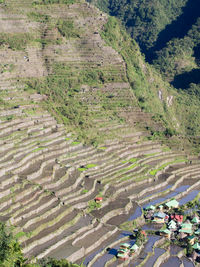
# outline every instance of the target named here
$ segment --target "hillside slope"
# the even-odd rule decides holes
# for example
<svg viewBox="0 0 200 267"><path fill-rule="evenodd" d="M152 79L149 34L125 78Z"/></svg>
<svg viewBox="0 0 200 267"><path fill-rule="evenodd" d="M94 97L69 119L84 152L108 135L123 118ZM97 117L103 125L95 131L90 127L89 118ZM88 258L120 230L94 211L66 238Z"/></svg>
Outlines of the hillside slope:
<svg viewBox="0 0 200 267"><path fill-rule="evenodd" d="M177 102L175 93L150 66L146 65L135 42L124 32L115 19L110 19L100 11L84 1L66 0L52 0L20 1L7 0L0 6L1 18L0 28L1 32L0 53L1 64L0 105L0 215L2 220L11 225L22 246L24 254L31 259L49 256L68 259L77 262L92 252L97 252L102 247L113 243L120 232L120 224L138 208L137 203L142 203L145 196L158 197L161 191L166 195L174 190L177 198L183 197L177 188L185 181L188 185L185 194L199 186L200 169L199 158L184 150L188 145L182 137L177 135L179 150L173 150L154 138L159 134L171 136L174 130L184 131L185 124L181 124L176 113ZM93 200L97 196L103 196L103 202L100 206ZM173 143L173 136L168 141Z"/></svg>

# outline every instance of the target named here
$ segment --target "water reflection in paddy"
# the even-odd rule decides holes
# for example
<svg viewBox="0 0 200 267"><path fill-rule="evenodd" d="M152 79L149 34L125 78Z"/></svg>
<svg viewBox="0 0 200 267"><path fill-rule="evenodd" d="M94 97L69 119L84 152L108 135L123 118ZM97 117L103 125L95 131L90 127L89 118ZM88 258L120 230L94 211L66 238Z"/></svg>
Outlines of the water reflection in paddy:
<svg viewBox="0 0 200 267"><path fill-rule="evenodd" d="M195 267L195 266L190 260L185 257L181 258L181 259L183 263L184 267Z"/></svg>
<svg viewBox="0 0 200 267"><path fill-rule="evenodd" d="M138 257L139 258L132 260L135 262L130 264L131 267L135 267L139 265L146 257L148 253L148 252L152 252L153 250L154 243L162 237L159 236L149 235L148 238L148 240L144 247L144 248L141 253Z"/></svg>
<svg viewBox="0 0 200 267"><path fill-rule="evenodd" d="M185 191L185 190L189 188L189 185L183 185L177 188L172 192L171 192L168 194L162 197L154 199L155 200L150 201L142 206L144 207L142 208L145 208L150 205L155 205L159 203L163 202L167 199L173 198L175 196L180 193Z"/></svg>
<svg viewBox="0 0 200 267"><path fill-rule="evenodd" d="M180 205L184 205L188 202L193 200L197 195L199 192L199 190L194 190L189 193L184 197L179 200Z"/></svg>
<svg viewBox="0 0 200 267"><path fill-rule="evenodd" d="M172 185L167 185L167 186L162 189L161 189L155 192L158 193L163 192L168 189L172 187ZM147 198L153 195L155 193L152 193L148 195L143 198Z"/></svg>
<svg viewBox="0 0 200 267"><path fill-rule="evenodd" d="M160 256L165 252L165 250L161 248L155 248L154 251L154 255L151 256L143 266L144 267L153 267L153 266L155 262L158 258Z"/></svg>
<svg viewBox="0 0 200 267"><path fill-rule="evenodd" d="M161 265L161 267L176 267L180 266L181 262L179 258L174 256L172 257L170 257L166 262Z"/></svg>
<svg viewBox="0 0 200 267"><path fill-rule="evenodd" d="M105 263L117 254L117 250L119 247L119 245L113 248L109 251L106 253L96 261L96 262L92 265L97 267L100 266L104 266ZM98 250L97 250L91 254L86 257L83 264L87 266L90 261L99 253L106 249L107 245L106 247L101 248ZM129 238L130 235L132 235L132 233L128 231L123 231L123 232L119 234L119 235L116 239L116 241L121 239L125 237ZM131 240L130 243L130 244L134 244L135 241ZM101 265L96 265L98 264L103 264Z"/></svg>

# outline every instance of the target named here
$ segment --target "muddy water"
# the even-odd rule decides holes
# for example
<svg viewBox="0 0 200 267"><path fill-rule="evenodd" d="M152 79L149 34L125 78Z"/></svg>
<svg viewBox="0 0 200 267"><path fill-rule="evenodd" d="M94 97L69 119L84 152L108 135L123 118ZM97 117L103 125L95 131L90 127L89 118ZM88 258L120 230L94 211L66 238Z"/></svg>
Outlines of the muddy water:
<svg viewBox="0 0 200 267"><path fill-rule="evenodd" d="M179 267L181 263L180 259L178 257L172 256L174 257L171 257L164 263L159 267Z"/></svg>
<svg viewBox="0 0 200 267"><path fill-rule="evenodd" d="M170 255L175 256L184 248L182 248L176 245L171 245L170 248Z"/></svg>
<svg viewBox="0 0 200 267"><path fill-rule="evenodd" d="M164 249L159 248L155 248L154 253L155 254L151 256L148 260L143 266L144 267L149 267L153 266L158 257L162 255L165 251Z"/></svg>
<svg viewBox="0 0 200 267"><path fill-rule="evenodd" d="M194 190L189 193L184 197L179 200L180 205L183 205L190 201L191 201L198 195L199 191L200 190Z"/></svg>
<svg viewBox="0 0 200 267"><path fill-rule="evenodd" d="M189 188L189 185L183 185L177 188L172 192L171 192L168 194L162 197L154 199L155 200L150 201L143 205L143 208L145 208L150 205L155 205L159 203L163 202L167 199L173 198L175 196L180 193L185 191L185 190Z"/></svg>
<svg viewBox="0 0 200 267"><path fill-rule="evenodd" d="M173 186L169 184L170 185L168 185L162 189L161 189L157 191L156 192L156 193L160 193L166 191L166 190L171 188ZM144 199L149 197L153 195L155 192L152 193L148 195L144 196Z"/></svg>
<svg viewBox="0 0 200 267"><path fill-rule="evenodd" d="M128 219L128 221L131 221L141 216L142 215L142 211L140 207L138 206L135 211Z"/></svg>
<svg viewBox="0 0 200 267"><path fill-rule="evenodd" d="M134 259L133 262L131 262L129 266L134 267L138 266L147 256L148 252L152 252L153 248L155 242L161 238L162 237L158 236L149 235L148 238L148 240L144 247L144 248L140 254L137 258L138 259ZM148 266L150 267L152 265Z"/></svg>
<svg viewBox="0 0 200 267"><path fill-rule="evenodd" d="M163 225L155 224L146 224L144 225L143 225L142 229L145 230L150 230L157 231L161 229Z"/></svg>
<svg viewBox="0 0 200 267"><path fill-rule="evenodd" d="M190 260L185 257L182 257L181 259L183 263L183 266L186 267L195 267L195 266Z"/></svg>

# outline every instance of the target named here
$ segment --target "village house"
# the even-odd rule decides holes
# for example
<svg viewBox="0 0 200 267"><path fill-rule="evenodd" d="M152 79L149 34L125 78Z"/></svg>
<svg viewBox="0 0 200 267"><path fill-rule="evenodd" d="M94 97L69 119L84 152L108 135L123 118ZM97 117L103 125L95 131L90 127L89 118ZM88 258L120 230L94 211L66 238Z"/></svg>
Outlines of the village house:
<svg viewBox="0 0 200 267"><path fill-rule="evenodd" d="M179 207L179 202L174 199L173 199L168 202L164 204L166 209L177 208Z"/></svg>
<svg viewBox="0 0 200 267"><path fill-rule="evenodd" d="M163 229L165 230L160 230L160 235L169 239L170 239L171 235L171 231L167 229Z"/></svg>
<svg viewBox="0 0 200 267"><path fill-rule="evenodd" d="M173 220L171 220L168 224L168 230L169 228L172 232L173 231L177 230L177 225L175 221Z"/></svg>
<svg viewBox="0 0 200 267"><path fill-rule="evenodd" d="M130 249L130 255L132 255L140 248L136 245L138 244L134 244Z"/></svg>
<svg viewBox="0 0 200 267"><path fill-rule="evenodd" d="M162 212L156 212L158 213L154 213L153 218L154 216L153 222L161 224L159 223L165 223L165 220L166 214Z"/></svg>
<svg viewBox="0 0 200 267"><path fill-rule="evenodd" d="M130 244L126 243L122 243L121 245L120 243L120 249L129 249L130 248Z"/></svg>
<svg viewBox="0 0 200 267"><path fill-rule="evenodd" d="M200 251L200 244L199 243L195 243L192 247L194 249Z"/></svg>
<svg viewBox="0 0 200 267"><path fill-rule="evenodd" d="M103 200L103 198L101 197L96 197L95 200L96 203L101 203Z"/></svg>
<svg viewBox="0 0 200 267"><path fill-rule="evenodd" d="M183 215L173 214L175 215L172 215L170 216L171 220L175 220L178 224L181 224L183 221Z"/></svg>
<svg viewBox="0 0 200 267"><path fill-rule="evenodd" d="M198 217L194 217L191 222L195 224L198 224L200 222Z"/></svg>

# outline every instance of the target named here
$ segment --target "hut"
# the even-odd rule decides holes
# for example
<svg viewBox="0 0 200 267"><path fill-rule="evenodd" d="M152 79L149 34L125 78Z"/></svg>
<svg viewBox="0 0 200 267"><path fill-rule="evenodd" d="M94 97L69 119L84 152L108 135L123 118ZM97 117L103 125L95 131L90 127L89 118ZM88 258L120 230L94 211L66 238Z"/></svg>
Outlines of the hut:
<svg viewBox="0 0 200 267"><path fill-rule="evenodd" d="M172 217L170 218L174 220L179 224L181 224L183 221L183 215L180 215L177 214L169 216Z"/></svg>
<svg viewBox="0 0 200 267"><path fill-rule="evenodd" d="M155 210L157 208L155 206L151 205L148 206L144 209L148 211L151 210Z"/></svg>
<svg viewBox="0 0 200 267"><path fill-rule="evenodd" d="M162 212L158 212L153 215L154 219L153 222L158 223L164 223L165 221L166 214Z"/></svg>
<svg viewBox="0 0 200 267"><path fill-rule="evenodd" d="M128 251L124 252L124 253L120 251L117 253L117 258L124 260L127 260L129 258Z"/></svg>
<svg viewBox="0 0 200 267"><path fill-rule="evenodd" d="M134 244L130 249L130 254L134 254L139 248L137 244Z"/></svg>
<svg viewBox="0 0 200 267"><path fill-rule="evenodd" d="M191 247L196 250L200 250L200 246L199 243L196 243Z"/></svg>
<svg viewBox="0 0 200 267"><path fill-rule="evenodd" d="M178 235L179 238L183 240L184 239L188 236L186 233L180 232Z"/></svg>
<svg viewBox="0 0 200 267"><path fill-rule="evenodd" d="M95 200L96 203L98 203L102 202L103 198L101 197L96 197Z"/></svg>
<svg viewBox="0 0 200 267"><path fill-rule="evenodd" d="M174 208L178 208L179 204L179 202L174 199L170 200L169 202L165 203L165 207L168 209Z"/></svg>
<svg viewBox="0 0 200 267"><path fill-rule="evenodd" d="M125 243L121 245L120 248L117 253L117 258L124 260L128 259L129 257L129 249L128 249L130 246L126 248L125 247L127 246L125 244L127 243ZM125 246L123 246L124 244ZM123 247L125 248L122 248Z"/></svg>
<svg viewBox="0 0 200 267"><path fill-rule="evenodd" d="M172 230L176 230L177 229L177 225L175 221L173 220L171 220L168 224L168 229Z"/></svg>
<svg viewBox="0 0 200 267"><path fill-rule="evenodd" d="M194 217L191 222L195 224L198 224L199 222L199 218L198 217Z"/></svg>
<svg viewBox="0 0 200 267"><path fill-rule="evenodd" d="M194 232L196 235L200 235L200 229L196 229L198 230Z"/></svg>
<svg viewBox="0 0 200 267"><path fill-rule="evenodd" d="M190 223L182 223L181 225L181 229L184 230L192 230L192 224Z"/></svg>
<svg viewBox="0 0 200 267"><path fill-rule="evenodd" d="M167 229L163 229L165 230L160 230L160 235L168 238L169 240L171 236L171 231Z"/></svg>
<svg viewBox="0 0 200 267"><path fill-rule="evenodd" d="M120 249L126 249L126 250L130 248L130 244L126 243L122 243L121 245L120 243Z"/></svg>

